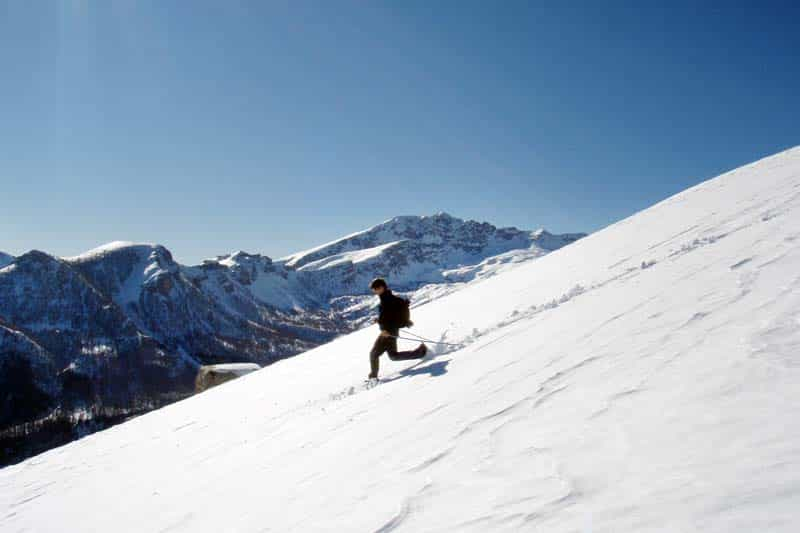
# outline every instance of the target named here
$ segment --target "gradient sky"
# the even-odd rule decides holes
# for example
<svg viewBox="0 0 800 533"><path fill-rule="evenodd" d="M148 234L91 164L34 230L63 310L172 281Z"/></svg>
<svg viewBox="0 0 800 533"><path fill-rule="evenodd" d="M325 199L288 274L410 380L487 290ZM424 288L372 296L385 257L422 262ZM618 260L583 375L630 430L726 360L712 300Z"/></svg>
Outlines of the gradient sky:
<svg viewBox="0 0 800 533"><path fill-rule="evenodd" d="M426 214L445 211L457 216L532 229L542 226L557 232L595 230L711 176L800 143L800 10L789 3L752 2L749 7L724 7L732 2L665 2L666 7L642 7L647 2L558 2L444 2L40 1L0 0L0 250L16 254L35 248L70 256L109 240L159 241L184 263L240 249L276 257L336 238L399 214Z"/></svg>

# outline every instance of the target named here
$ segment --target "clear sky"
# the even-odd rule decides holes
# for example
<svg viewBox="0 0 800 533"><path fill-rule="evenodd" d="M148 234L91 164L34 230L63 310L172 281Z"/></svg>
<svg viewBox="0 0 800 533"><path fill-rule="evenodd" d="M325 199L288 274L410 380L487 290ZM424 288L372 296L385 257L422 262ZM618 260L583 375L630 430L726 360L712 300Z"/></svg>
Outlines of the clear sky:
<svg viewBox="0 0 800 533"><path fill-rule="evenodd" d="M418 2L60 1L0 0L0 250L16 254L35 248L70 256L109 240L159 241L185 263L239 249L276 257L330 240L400 214L429 214L437 212L531 229L543 226L556 232L596 230L706 178L800 143L800 11L789 2L664 2L665 7L643 7L650 2Z"/></svg>

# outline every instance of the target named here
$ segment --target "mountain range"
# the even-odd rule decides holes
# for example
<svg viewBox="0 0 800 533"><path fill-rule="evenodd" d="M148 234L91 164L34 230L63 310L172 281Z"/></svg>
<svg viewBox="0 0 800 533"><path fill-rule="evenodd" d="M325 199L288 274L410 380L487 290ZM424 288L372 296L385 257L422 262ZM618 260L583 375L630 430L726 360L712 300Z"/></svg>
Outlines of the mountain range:
<svg viewBox="0 0 800 533"><path fill-rule="evenodd" d="M443 213L431 216L401 216L313 249L278 259L239 251L192 266L180 265L163 245L114 242L73 257L58 257L35 250L17 257L0 254L0 390L7 391L0 407L0 439L13 436L16 448L28 448L31 432L43 432L43 440L52 441L52 431L40 429L42 425L68 427L71 436L79 425L81 434L106 426L103 417L117 419L157 407L191 394L199 365L251 361L263 365L305 351L369 323L376 303L367 288L369 280L379 275L389 279L393 287L409 296L415 307L581 239L583 234L553 235L543 230L526 231L459 219ZM21 452L12 450L8 457L16 457Z"/></svg>

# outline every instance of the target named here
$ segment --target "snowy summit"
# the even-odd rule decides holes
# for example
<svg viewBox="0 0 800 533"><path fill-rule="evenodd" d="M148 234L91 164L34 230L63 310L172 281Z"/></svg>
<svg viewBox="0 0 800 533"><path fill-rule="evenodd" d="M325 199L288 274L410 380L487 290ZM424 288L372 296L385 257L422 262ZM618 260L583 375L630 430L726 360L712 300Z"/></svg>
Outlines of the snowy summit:
<svg viewBox="0 0 800 533"><path fill-rule="evenodd" d="M367 369L366 350L377 331L370 327L198 395L0 471L0 528L4 531L549 531L797 531L800 500L800 367L797 362L800 332L800 147L733 171L685 191L556 252L522 264L413 310L416 334L457 345L439 346L428 360L415 364L384 363L385 379L373 389L359 385ZM314 252L289 259L295 264L313 264Z"/></svg>

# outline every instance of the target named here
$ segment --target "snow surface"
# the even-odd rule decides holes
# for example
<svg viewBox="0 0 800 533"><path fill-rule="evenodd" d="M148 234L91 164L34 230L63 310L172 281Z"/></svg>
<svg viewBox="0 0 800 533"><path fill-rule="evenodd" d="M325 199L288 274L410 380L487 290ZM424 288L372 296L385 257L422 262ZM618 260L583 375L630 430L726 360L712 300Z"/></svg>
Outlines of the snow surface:
<svg viewBox="0 0 800 533"><path fill-rule="evenodd" d="M397 218L403 218L401 217L395 217L395 218L387 220L370 228L352 233L331 241L300 252L297 252L288 256L278 259L278 261L284 263L288 266L292 267L297 265L301 260L308 256L325 249L334 247L335 245L349 241L356 237L374 232L376 229L391 222Z"/></svg>
<svg viewBox="0 0 800 533"><path fill-rule="evenodd" d="M397 245L400 241L391 242L370 248L349 251L336 254L305 264L298 270L305 271L320 270L331 267L349 263L356 264L380 256L386 250Z"/></svg>
<svg viewBox="0 0 800 533"><path fill-rule="evenodd" d="M594 531L798 531L800 520L800 258L800 147L736 170L688 190L563 249L494 276L413 311L418 334L462 346L436 345L431 359L416 364L382 361L384 381L373 389L360 385L368 370L367 353L377 329L368 328L193 397L0 471L0 530L5 531Z"/></svg>

